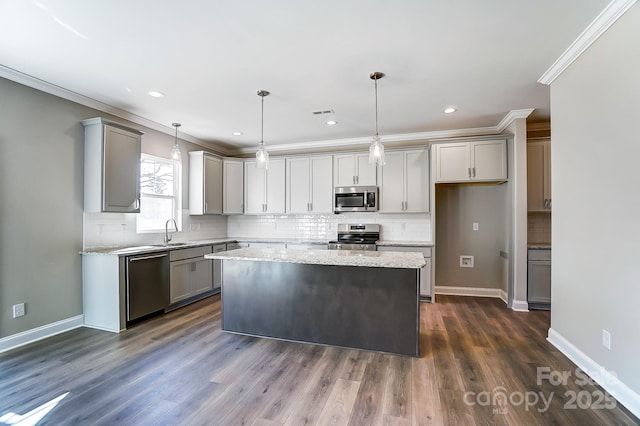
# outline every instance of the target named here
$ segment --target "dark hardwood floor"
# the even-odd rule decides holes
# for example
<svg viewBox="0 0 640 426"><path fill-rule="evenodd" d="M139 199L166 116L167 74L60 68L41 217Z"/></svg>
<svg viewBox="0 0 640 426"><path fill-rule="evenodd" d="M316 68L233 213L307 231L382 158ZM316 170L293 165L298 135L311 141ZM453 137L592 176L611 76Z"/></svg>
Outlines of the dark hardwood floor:
<svg viewBox="0 0 640 426"><path fill-rule="evenodd" d="M196 425L200 424L295 425L307 424L400 425L444 424L455 425L639 424L628 411L605 398L601 388L588 384L579 387L575 379L575 366L545 340L549 324L549 311L518 313L508 309L498 299L440 296L436 304L421 304L421 359L224 334L220 330L220 296L213 296L197 303L139 324L119 335L83 327L0 355L0 422L10 423L10 412L17 418L68 392L39 424ZM538 367L550 372L572 372L564 386L540 377Z"/></svg>

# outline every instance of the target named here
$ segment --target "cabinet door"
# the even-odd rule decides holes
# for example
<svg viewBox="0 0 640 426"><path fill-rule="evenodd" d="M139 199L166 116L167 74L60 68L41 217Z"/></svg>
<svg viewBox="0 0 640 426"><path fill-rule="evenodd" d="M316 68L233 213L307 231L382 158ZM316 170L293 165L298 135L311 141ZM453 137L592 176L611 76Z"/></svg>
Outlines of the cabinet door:
<svg viewBox="0 0 640 426"><path fill-rule="evenodd" d="M420 296L431 296L431 258L425 258L426 266L420 270L420 291L419 289Z"/></svg>
<svg viewBox="0 0 640 426"><path fill-rule="evenodd" d="M204 214L222 214L222 162L220 159L206 155L204 157Z"/></svg>
<svg viewBox="0 0 640 426"><path fill-rule="evenodd" d="M285 160L283 159L270 160L269 168L267 172L266 191L266 213L271 214L285 214L285 190L286 184L285 179L286 173Z"/></svg>
<svg viewBox="0 0 640 426"><path fill-rule="evenodd" d="M546 206L547 211L552 209L551 177L551 147L550 141L545 142L544 157L544 197L547 201Z"/></svg>
<svg viewBox="0 0 640 426"><path fill-rule="evenodd" d="M191 280L190 285L192 295L196 295L208 291L212 290L213 286L212 275L212 263L210 259L198 258L196 259L191 259L190 268L191 274L190 276Z"/></svg>
<svg viewBox="0 0 640 426"><path fill-rule="evenodd" d="M103 171L102 193L103 197L102 212L139 212L140 180L141 136L123 129L104 124Z"/></svg>
<svg viewBox="0 0 640 426"><path fill-rule="evenodd" d="M315 213L333 213L333 175L332 170L333 160L331 156L323 156L319 157L310 157L311 177L311 211Z"/></svg>
<svg viewBox="0 0 640 426"><path fill-rule="evenodd" d="M429 212L429 172L428 151L427 149L416 151L409 151L405 153L405 212L414 213L418 213Z"/></svg>
<svg viewBox="0 0 640 426"><path fill-rule="evenodd" d="M365 154L355 154L355 162L357 167L356 174L356 184L360 186L377 186L377 168L373 165L368 162L369 158L369 154L367 153Z"/></svg>
<svg viewBox="0 0 640 426"><path fill-rule="evenodd" d="M527 207L529 211L545 211L545 188L544 153L545 149L544 144L536 142L527 144Z"/></svg>
<svg viewBox="0 0 640 426"><path fill-rule="evenodd" d="M496 141L480 141L471 143L472 171L472 180L484 180L488 181L499 180L503 180L507 178L506 141L502 140Z"/></svg>
<svg viewBox="0 0 640 426"><path fill-rule="evenodd" d="M213 288L217 289L221 288L222 282L222 260L214 259L213 262ZM227 250L227 246L230 246L231 244L219 244L213 246L213 253L217 253L222 252Z"/></svg>
<svg viewBox="0 0 640 426"><path fill-rule="evenodd" d="M537 303L551 303L551 261L540 261L530 260L528 263L528 302Z"/></svg>
<svg viewBox="0 0 640 426"><path fill-rule="evenodd" d="M243 214L244 182L243 161L223 160L223 214Z"/></svg>
<svg viewBox="0 0 640 426"><path fill-rule="evenodd" d="M245 199L244 203L245 207L245 214L264 214L265 198L265 193L266 175L265 170L256 168L255 165L255 161L246 161L244 169L245 178L244 181L245 186L244 195Z"/></svg>
<svg viewBox="0 0 640 426"><path fill-rule="evenodd" d="M286 159L286 165L287 171L286 175L287 185L287 189L286 193L287 197L287 213L307 213L310 209L311 196L310 194L311 188L310 175L311 177L310 165L310 161L308 157L302 157L300 158L292 158Z"/></svg>
<svg viewBox="0 0 640 426"><path fill-rule="evenodd" d="M436 182L458 182L470 180L470 172L469 168L471 163L469 147L467 143L450 143L445 144L439 144L435 145L436 168Z"/></svg>
<svg viewBox="0 0 640 426"><path fill-rule="evenodd" d="M405 158L404 152L400 151L394 152L386 152L385 159L386 164L380 168L380 197L381 201L380 210L381 213L388 213L403 212L405 207L405 178L404 174L405 168L404 162Z"/></svg>
<svg viewBox="0 0 640 426"><path fill-rule="evenodd" d="M183 260L183 261L170 262L170 303L175 303L191 296L191 286L190 282L191 266L190 260Z"/></svg>
<svg viewBox="0 0 640 426"><path fill-rule="evenodd" d="M342 155L334 155L334 186L352 186L356 184L355 179L355 172L356 168L355 163L355 159L353 154L346 154Z"/></svg>

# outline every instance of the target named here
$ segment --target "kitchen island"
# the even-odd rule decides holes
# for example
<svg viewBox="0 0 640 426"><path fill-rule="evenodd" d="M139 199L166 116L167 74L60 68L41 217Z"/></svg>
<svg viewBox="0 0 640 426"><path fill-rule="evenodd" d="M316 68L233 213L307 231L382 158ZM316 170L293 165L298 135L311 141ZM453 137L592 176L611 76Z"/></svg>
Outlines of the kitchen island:
<svg viewBox="0 0 640 426"><path fill-rule="evenodd" d="M221 253L207 254L206 258L223 260L222 309L222 330L240 334L414 356L419 356L419 287L420 273L425 264L422 253L407 252L381 252L245 248Z"/></svg>

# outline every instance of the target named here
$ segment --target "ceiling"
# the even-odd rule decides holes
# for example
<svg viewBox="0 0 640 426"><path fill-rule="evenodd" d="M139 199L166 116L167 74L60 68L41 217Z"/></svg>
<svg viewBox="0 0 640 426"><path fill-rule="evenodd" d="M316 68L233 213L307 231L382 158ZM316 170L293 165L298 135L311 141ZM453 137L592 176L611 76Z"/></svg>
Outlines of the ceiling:
<svg viewBox="0 0 640 426"><path fill-rule="evenodd" d="M549 87L536 82L608 4L608 0L459 0L455 1L433 0L326 0L319 2L292 0L186 0L0 0L0 63L5 71L18 72L156 123L171 134L171 122L182 122L181 132L201 141L212 142L226 152L250 152L260 139L260 99L255 92L262 89L272 92L265 100L264 141L272 149L324 141L336 143L372 136L375 126L374 83L368 75L377 70L387 75L378 82L379 131L384 136L494 127L512 110L534 108L530 121L549 120ZM153 89L166 95L158 100L148 95ZM449 105L459 110L451 115L442 112ZM333 126L326 125L328 116L339 122ZM329 111L333 114L313 115L314 111Z"/></svg>

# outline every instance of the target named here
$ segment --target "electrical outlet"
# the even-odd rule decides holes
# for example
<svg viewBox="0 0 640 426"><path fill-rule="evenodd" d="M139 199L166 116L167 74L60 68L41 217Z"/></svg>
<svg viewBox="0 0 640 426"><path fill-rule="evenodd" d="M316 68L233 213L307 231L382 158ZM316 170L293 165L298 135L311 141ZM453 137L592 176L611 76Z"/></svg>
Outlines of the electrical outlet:
<svg viewBox="0 0 640 426"><path fill-rule="evenodd" d="M602 332L602 345L608 349L610 350L611 348L611 337L610 332L606 331L608 330L603 329Z"/></svg>
<svg viewBox="0 0 640 426"><path fill-rule="evenodd" d="M468 255L461 255L460 258L460 267L464 267L473 268L474 266L474 256Z"/></svg>
<svg viewBox="0 0 640 426"><path fill-rule="evenodd" d="M478 231L479 229L479 224L478 222L474 222L472 226L473 231Z"/></svg>
<svg viewBox="0 0 640 426"><path fill-rule="evenodd" d="M25 305L24 303L20 303L20 304L13 305L13 318L17 318L25 315Z"/></svg>

